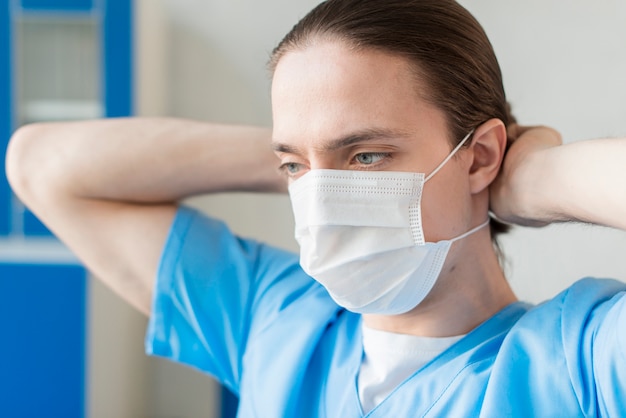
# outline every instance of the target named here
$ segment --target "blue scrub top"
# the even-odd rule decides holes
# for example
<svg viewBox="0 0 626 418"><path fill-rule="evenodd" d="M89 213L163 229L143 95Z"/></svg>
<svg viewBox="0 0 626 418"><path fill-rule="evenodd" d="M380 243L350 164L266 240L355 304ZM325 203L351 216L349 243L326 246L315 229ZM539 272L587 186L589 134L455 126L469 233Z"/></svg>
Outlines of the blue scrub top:
<svg viewBox="0 0 626 418"><path fill-rule="evenodd" d="M224 224L187 208L179 208L163 252L155 288L152 313L146 338L146 352L189 365L214 376L240 397L239 417L466 417L529 417L626 416L626 284L612 280L583 279L553 299L535 307L522 303L512 304L478 327L409 378L367 415L363 414L357 392L357 376L363 354L361 335L361 317L337 306L322 287L299 268L297 255L233 235Z"/></svg>

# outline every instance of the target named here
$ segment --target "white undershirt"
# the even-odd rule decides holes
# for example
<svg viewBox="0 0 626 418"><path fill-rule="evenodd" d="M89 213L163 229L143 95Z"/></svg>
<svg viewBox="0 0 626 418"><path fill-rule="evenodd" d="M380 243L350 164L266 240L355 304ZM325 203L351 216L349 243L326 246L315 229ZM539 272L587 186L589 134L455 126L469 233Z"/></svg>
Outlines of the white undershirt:
<svg viewBox="0 0 626 418"><path fill-rule="evenodd" d="M397 387L414 373L435 357L461 339L464 335L440 338L420 337L411 335L399 334L373 329L363 325L362 329L364 353L358 377L358 392L363 411L367 414L379 404Z"/></svg>

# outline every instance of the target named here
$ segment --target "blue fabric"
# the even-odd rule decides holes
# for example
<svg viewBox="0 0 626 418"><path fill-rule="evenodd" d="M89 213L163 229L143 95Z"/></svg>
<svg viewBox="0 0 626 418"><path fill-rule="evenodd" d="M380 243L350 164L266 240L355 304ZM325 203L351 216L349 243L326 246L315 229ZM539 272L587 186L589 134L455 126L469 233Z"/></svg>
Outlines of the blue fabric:
<svg viewBox="0 0 626 418"><path fill-rule="evenodd" d="M155 290L153 308L146 340L147 352L187 364L213 375L240 396L239 417L363 417L357 392L356 379L362 357L361 318L336 306L320 285L300 270L296 255L233 235L224 224L182 207L176 217L163 253ZM535 307L522 303L512 304L481 325L409 378L367 417L527 417L626 416L626 284L611 280L583 279L550 301Z"/></svg>

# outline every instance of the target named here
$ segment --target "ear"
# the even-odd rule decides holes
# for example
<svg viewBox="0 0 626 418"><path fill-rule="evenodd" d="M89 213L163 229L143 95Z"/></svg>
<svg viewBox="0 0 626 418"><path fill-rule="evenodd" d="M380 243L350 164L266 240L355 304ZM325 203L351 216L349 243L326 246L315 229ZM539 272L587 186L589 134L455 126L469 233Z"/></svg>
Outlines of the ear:
<svg viewBox="0 0 626 418"><path fill-rule="evenodd" d="M478 127L474 133L471 148L473 159L470 169L469 177L471 193L476 194L481 192L489 187L499 172L506 148L507 138L506 128L503 122L498 119L491 119Z"/></svg>

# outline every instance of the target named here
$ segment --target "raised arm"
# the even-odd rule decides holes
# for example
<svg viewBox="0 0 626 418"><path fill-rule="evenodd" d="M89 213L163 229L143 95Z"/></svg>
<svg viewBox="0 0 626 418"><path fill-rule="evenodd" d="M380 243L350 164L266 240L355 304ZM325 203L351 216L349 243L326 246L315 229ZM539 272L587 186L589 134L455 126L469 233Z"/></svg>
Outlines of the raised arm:
<svg viewBox="0 0 626 418"><path fill-rule="evenodd" d="M276 169L277 161L270 148L270 130L263 128L217 125L176 119L151 119L131 118L69 123L37 124L24 127L17 131L11 140L7 154L7 175L16 194L59 238L67 244L95 275L142 312L149 313L152 287L162 248L179 200L192 195L220 191L283 191L285 186Z"/></svg>
<svg viewBox="0 0 626 418"><path fill-rule="evenodd" d="M491 189L491 208L502 220L522 225L539 226L554 222L576 221L598 224L626 230L626 138L596 139L562 145L559 133L547 127L537 127L531 128L515 127L520 135L511 147L505 158L501 174Z"/></svg>

